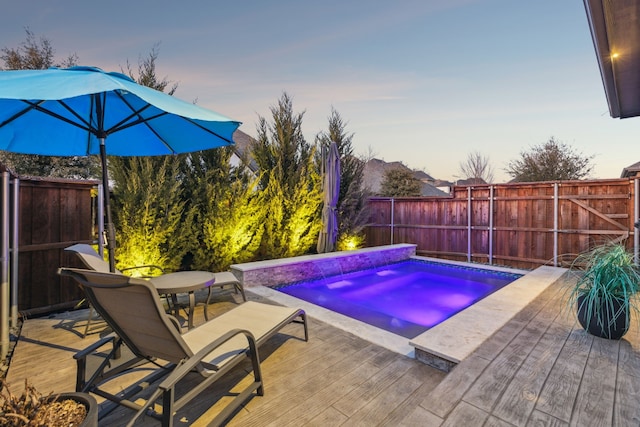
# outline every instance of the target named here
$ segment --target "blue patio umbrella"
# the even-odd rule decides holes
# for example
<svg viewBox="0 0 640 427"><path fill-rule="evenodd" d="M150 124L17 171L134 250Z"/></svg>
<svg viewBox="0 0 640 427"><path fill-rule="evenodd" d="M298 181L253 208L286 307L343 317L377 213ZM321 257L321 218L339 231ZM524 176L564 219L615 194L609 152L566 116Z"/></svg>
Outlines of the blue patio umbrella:
<svg viewBox="0 0 640 427"><path fill-rule="evenodd" d="M0 149L16 153L58 156L76 156L97 155L101 156L110 268L114 270L114 255L115 239L110 210L106 156L150 156L183 153L209 149L233 144L232 136L240 123L217 113L178 99L156 90L138 84L124 74L104 71L94 67L73 67L65 69L53 68L45 70L0 71Z"/></svg>
<svg viewBox="0 0 640 427"><path fill-rule="evenodd" d="M340 187L340 178L341 172L339 151L336 142L331 142L326 157L323 154L323 198L322 221L322 228L319 234L317 246L317 252L319 253L335 251L338 232L338 221L336 209L339 197Z"/></svg>

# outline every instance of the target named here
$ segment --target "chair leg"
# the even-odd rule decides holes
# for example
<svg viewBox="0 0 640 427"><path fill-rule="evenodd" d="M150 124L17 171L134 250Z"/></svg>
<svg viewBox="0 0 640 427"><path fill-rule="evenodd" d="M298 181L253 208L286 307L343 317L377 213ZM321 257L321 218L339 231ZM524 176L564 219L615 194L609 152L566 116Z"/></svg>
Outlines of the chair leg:
<svg viewBox="0 0 640 427"><path fill-rule="evenodd" d="M92 321L98 316L98 314L95 310L91 304L89 304L89 312L82 337L84 339L88 335L91 325Z"/></svg>
<svg viewBox="0 0 640 427"><path fill-rule="evenodd" d="M243 300L245 303L247 300L246 295L243 286L238 282L233 284L236 290L236 293L240 292Z"/></svg>
<svg viewBox="0 0 640 427"><path fill-rule="evenodd" d="M89 303L89 308L88 312L89 312L85 327L85 329L82 338L87 338L85 337L89 334L88 333L93 316L93 308Z"/></svg>
<svg viewBox="0 0 640 427"><path fill-rule="evenodd" d="M209 306L212 295L212 286L209 286L208 289L208 293L206 301L204 305L204 315L205 321L208 321L209 320L208 315L208 306Z"/></svg>

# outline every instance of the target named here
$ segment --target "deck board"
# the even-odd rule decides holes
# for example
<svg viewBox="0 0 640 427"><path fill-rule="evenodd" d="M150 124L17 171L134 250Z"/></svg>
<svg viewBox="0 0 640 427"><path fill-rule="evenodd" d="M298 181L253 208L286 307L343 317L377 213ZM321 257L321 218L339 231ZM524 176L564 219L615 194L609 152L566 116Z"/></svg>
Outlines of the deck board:
<svg viewBox="0 0 640 427"><path fill-rule="evenodd" d="M303 342L299 325L289 325L260 348L266 395L252 398L227 422L229 426L277 426L298 425L321 426L434 426L483 425L487 427L595 425L602 426L640 425L640 331L637 321L621 341L609 341L589 336L575 323L575 317L563 311L562 290L560 283L553 285L507 323L465 360L447 374L315 319L310 319L310 342ZM45 393L73 390L75 379L74 353L100 338L106 331L81 338L86 312L79 311L26 320L9 368L7 381L13 393L20 392L25 378ZM219 383L178 413L177 425L205 426L224 406L230 390L235 391L251 380L249 361L240 364ZM117 408L100 425L123 425L133 415L129 409ZM211 316L237 305L237 297L228 295L219 297L210 307ZM142 418L137 425L158 425L157 420ZM112 385L115 390L129 383L128 378ZM202 311L197 311L196 323L204 322ZM251 299L264 300L259 296L249 293ZM140 378L150 371L141 371Z"/></svg>
<svg viewBox="0 0 640 427"><path fill-rule="evenodd" d="M538 342L511 380L503 395L492 412L497 417L514 425L524 425L534 408L536 401L561 349L568 334L563 324L553 323Z"/></svg>
<svg viewBox="0 0 640 427"><path fill-rule="evenodd" d="M532 427L540 426L551 427L568 427L569 424L552 416L534 409L526 425L527 427L531 426Z"/></svg>
<svg viewBox="0 0 640 427"><path fill-rule="evenodd" d="M455 407L455 408L442 425L442 427L476 426L482 426L489 416L489 413L482 410L468 403L463 401Z"/></svg>
<svg viewBox="0 0 640 427"><path fill-rule="evenodd" d="M536 404L536 409L555 417L566 422L570 422L574 404L577 395L587 359L593 341L593 337L578 329L574 329L569 335L562 350L559 355L553 368L547 378Z"/></svg>
<svg viewBox="0 0 640 427"><path fill-rule="evenodd" d="M571 420L571 424L582 426L596 426L612 424L613 420L613 410L619 341L612 341L595 337L586 364ZM593 402L601 402L601 405L594 405Z"/></svg>
<svg viewBox="0 0 640 427"><path fill-rule="evenodd" d="M546 331L548 324L542 316L534 318L509 345L510 351L500 353L485 370L480 377L465 395L463 400L485 411L489 412L501 397L520 368L538 342Z"/></svg>
<svg viewBox="0 0 640 427"><path fill-rule="evenodd" d="M446 418L449 414L462 399L463 396L466 392L474 383L491 361L478 356L476 352L462 362L454 369L455 374L446 376L441 383L436 386L434 390L427 395L421 404L422 407L441 418Z"/></svg>
<svg viewBox="0 0 640 427"><path fill-rule="evenodd" d="M363 426L380 424L385 425L395 425L390 420L390 418L396 408L400 406L421 386L422 382L420 378L414 375L411 368L406 375L403 375L387 387L382 390L366 404L358 409L355 413L351 415L344 425L347 426Z"/></svg>

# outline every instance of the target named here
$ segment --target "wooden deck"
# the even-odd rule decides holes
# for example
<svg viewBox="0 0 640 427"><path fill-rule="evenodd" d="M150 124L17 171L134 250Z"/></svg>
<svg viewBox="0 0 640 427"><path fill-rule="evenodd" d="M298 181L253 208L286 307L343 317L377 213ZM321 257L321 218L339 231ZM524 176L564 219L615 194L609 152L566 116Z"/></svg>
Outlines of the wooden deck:
<svg viewBox="0 0 640 427"><path fill-rule="evenodd" d="M350 426L529 426L639 426L640 421L640 332L637 323L621 341L609 341L587 335L574 321L574 317L561 312L562 288L555 283L448 374L439 371L313 319L310 324L311 341L303 342L299 325L291 325L262 348L265 396L252 398L229 422L229 426L341 425ZM86 313L74 313L25 321L9 370L7 380L14 393L20 389L26 376L40 391L68 391L74 388L75 369L71 355L99 337L99 332L82 340L80 320ZM176 425L204 425L220 408L215 402L222 396L216 389L177 414ZM247 379L247 365L239 365L221 386L227 390ZM133 413L125 408L114 411L100 425L122 425ZM228 296L210 307L223 311L233 304ZM158 425L157 421L147 417L139 425ZM199 311L196 323L203 320Z"/></svg>

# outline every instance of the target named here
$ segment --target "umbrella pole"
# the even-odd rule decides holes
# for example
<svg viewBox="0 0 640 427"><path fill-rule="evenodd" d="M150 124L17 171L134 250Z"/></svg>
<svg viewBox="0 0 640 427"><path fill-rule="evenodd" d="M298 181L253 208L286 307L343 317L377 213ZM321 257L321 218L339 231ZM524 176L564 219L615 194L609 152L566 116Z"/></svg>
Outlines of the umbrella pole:
<svg viewBox="0 0 640 427"><path fill-rule="evenodd" d="M100 137L100 153L102 168L103 199L106 216L107 244L110 271L115 273L115 230L112 222L110 204L110 194L108 180L108 174L105 141L105 137Z"/></svg>

